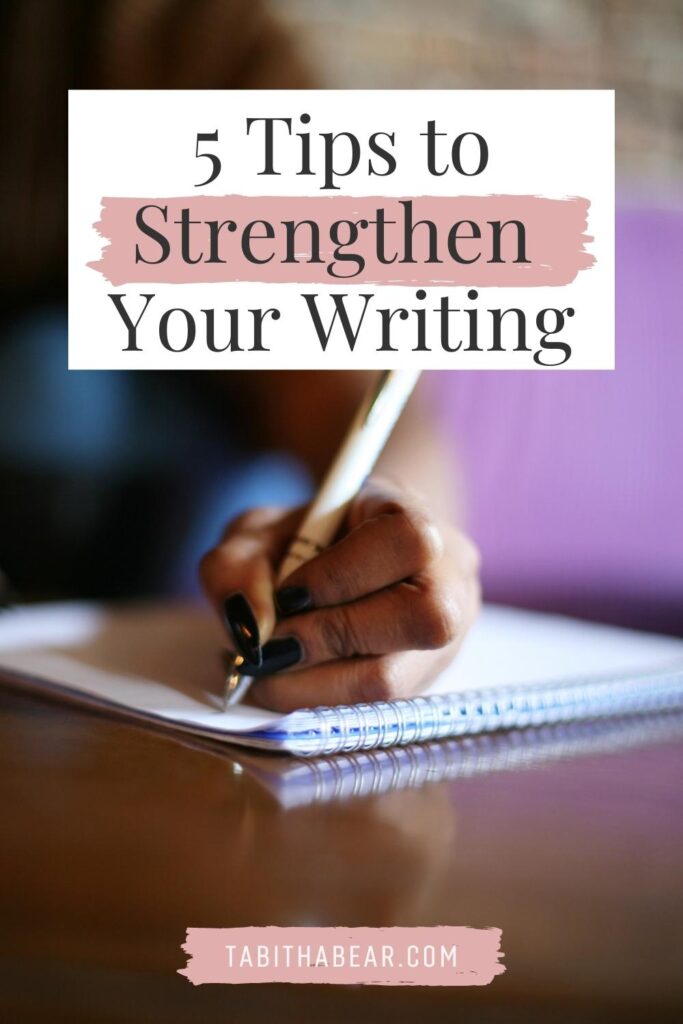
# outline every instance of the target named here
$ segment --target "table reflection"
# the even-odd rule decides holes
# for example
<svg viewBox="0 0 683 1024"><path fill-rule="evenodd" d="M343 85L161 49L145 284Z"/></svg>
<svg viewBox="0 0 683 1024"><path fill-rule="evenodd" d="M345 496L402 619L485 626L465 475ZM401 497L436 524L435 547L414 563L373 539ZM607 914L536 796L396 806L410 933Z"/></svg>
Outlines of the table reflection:
<svg viewBox="0 0 683 1024"><path fill-rule="evenodd" d="M239 770L245 770L265 787L281 807L288 808L314 803L345 801L400 790L419 788L429 783L514 770L536 769L546 763L570 758L615 752L683 737L683 711L643 716L632 716L586 722L567 723L488 734L483 734L403 747L310 759L237 752L231 754Z"/></svg>

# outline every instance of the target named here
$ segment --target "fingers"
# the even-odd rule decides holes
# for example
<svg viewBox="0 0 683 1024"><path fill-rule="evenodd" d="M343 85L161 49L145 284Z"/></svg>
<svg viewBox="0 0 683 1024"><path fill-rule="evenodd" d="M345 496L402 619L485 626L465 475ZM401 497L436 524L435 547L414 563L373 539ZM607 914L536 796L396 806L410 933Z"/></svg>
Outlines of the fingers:
<svg viewBox="0 0 683 1024"><path fill-rule="evenodd" d="M295 599L317 608L349 602L425 572L442 557L443 539L438 526L417 498L394 496L390 490L373 484L361 493L350 513L359 522L348 534L290 575L278 593L278 602L283 611L289 612L288 601Z"/></svg>
<svg viewBox="0 0 683 1024"><path fill-rule="evenodd" d="M317 667L256 679L251 687L250 696L259 705L284 713L300 708L371 702L409 697L418 692L433 668L433 656L429 653L429 662L422 651L381 657L366 657L330 662Z"/></svg>
<svg viewBox="0 0 683 1024"><path fill-rule="evenodd" d="M304 515L304 510L257 509L242 516L232 524L219 545L203 559L200 572L205 590L222 615L244 660L239 671L255 678L251 693L257 702L284 712L298 707L390 699L416 693L455 652L477 611L479 597L477 550L460 532L447 525L437 526L419 497L377 480L366 485L348 511L343 538L291 574L274 596L277 569Z"/></svg>
<svg viewBox="0 0 683 1024"><path fill-rule="evenodd" d="M278 508L252 510L239 517L230 526L221 543L203 558L199 568L201 582L209 598L223 618L231 634L238 652L255 665L261 663L261 646L273 631L276 616L273 599L275 569L303 511L299 509L284 513Z"/></svg>
<svg viewBox="0 0 683 1024"><path fill-rule="evenodd" d="M463 619L455 588L436 578L425 576L397 584L356 601L325 608L280 621L273 635L278 638L294 638L299 646L297 662L290 660L290 665L278 664L278 670L296 663L309 666L333 660L351 658L361 655L379 655L411 650L432 650L447 646L457 638ZM270 671L268 645L264 651L262 674ZM284 651L281 644L275 649L279 658Z"/></svg>

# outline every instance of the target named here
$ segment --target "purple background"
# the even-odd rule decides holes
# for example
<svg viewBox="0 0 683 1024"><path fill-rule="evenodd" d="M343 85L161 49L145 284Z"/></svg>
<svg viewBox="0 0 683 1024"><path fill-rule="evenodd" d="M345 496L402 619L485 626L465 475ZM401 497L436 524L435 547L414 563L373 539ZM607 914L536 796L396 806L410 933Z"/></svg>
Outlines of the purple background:
<svg viewBox="0 0 683 1024"><path fill-rule="evenodd" d="M617 214L616 371L440 373L436 379L443 424L459 453L467 489L468 527L482 550L484 587L487 598L564 611L649 628L683 632L683 339L681 300L683 289L683 212L624 210Z"/></svg>

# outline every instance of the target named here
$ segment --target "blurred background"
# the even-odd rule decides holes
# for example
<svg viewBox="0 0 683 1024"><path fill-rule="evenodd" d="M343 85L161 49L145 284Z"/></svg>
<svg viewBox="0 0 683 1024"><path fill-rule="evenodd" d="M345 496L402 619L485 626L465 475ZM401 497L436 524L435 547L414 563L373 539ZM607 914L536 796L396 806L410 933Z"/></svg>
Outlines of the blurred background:
<svg viewBox="0 0 683 1024"><path fill-rule="evenodd" d="M481 547L486 598L683 634L683 335L678 299L683 275L683 4L677 0L407 0L111 0L7 0L0 9L0 103L10 142L0 169L3 196L0 296L4 313L0 350L0 566L7 599L195 594L195 563L231 515L248 505L306 499L356 401L357 382L342 374L318 374L314 385L300 374L67 373L66 352L66 88L570 88L607 87L617 89L617 370L613 373L429 373L423 385L423 412L450 451L443 469L463 521ZM302 430L301 408L317 430Z"/></svg>
<svg viewBox="0 0 683 1024"><path fill-rule="evenodd" d="M317 82L327 88L432 88L533 89L616 88L618 171L620 184L643 190L644 180L670 194L678 189L683 175L683 2L675 0L511 0L349 0L272 0L271 6L295 36Z"/></svg>

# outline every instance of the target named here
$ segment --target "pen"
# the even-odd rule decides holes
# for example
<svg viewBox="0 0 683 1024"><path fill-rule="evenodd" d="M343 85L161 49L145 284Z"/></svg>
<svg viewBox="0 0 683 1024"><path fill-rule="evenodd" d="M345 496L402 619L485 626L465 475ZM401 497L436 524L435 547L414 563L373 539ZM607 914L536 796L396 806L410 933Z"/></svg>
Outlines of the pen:
<svg viewBox="0 0 683 1024"><path fill-rule="evenodd" d="M382 371L366 393L343 441L278 571L277 583L281 583L301 564L313 558L332 542L343 520L350 503L373 468L417 382L420 372L415 370ZM234 658L225 682L224 707L235 704L244 697L251 683L251 677L240 674L240 667L245 660L239 655Z"/></svg>

